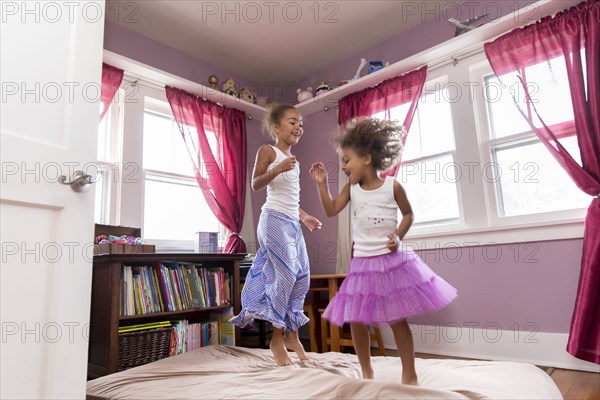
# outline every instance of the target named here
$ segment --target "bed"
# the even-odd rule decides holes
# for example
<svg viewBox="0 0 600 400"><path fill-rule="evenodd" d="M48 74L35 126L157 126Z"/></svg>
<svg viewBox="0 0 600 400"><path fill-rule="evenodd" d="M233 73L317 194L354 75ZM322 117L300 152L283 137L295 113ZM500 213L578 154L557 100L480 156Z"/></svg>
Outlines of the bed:
<svg viewBox="0 0 600 400"><path fill-rule="evenodd" d="M416 359L416 366L421 386L415 387L399 384L401 373L400 359L396 357L372 357L376 379L372 381L358 379L360 369L355 355L340 353L310 353L311 361L301 362L290 352L294 365L286 367L275 366L270 350L225 346L209 346L174 357L164 359L87 382L87 400L122 399L183 399L218 398L237 399L379 399L383 398L442 399L562 399L560 392L552 380L542 369L530 364L506 362L472 361L440 359Z"/></svg>

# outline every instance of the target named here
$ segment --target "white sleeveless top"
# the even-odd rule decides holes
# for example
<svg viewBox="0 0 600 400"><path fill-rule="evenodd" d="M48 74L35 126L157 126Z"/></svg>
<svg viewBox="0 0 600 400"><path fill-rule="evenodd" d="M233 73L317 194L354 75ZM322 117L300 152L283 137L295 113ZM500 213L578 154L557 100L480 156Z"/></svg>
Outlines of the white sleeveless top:
<svg viewBox="0 0 600 400"><path fill-rule="evenodd" d="M394 196L394 177L388 177L380 188L373 190L365 190L361 188L359 184L353 184L350 189L351 205L351 215L353 232L354 250L354 256L359 257L370 257L389 253L391 251L386 247L389 240L388 235L394 233L397 228L398 220L398 206Z"/></svg>
<svg viewBox="0 0 600 400"><path fill-rule="evenodd" d="M299 219L300 184L299 185L300 175L300 170L299 163L296 162L295 168L277 175L267 186L267 192L266 201L260 210L270 209L281 212L297 220ZM276 156L275 160L268 166L267 171L270 171L278 165L288 157L279 149L274 146L270 146L274 149Z"/></svg>

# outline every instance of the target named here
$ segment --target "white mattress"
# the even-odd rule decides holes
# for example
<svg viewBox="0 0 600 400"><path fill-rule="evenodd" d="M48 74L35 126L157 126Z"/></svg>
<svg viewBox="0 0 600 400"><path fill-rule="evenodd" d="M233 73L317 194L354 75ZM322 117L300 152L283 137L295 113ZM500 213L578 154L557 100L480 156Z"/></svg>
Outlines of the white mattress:
<svg viewBox="0 0 600 400"><path fill-rule="evenodd" d="M91 400L104 399L212 399L222 398L235 399L380 399L384 398L435 399L562 399L561 394L551 378L542 370L533 365L522 363L454 360L448 359L416 359L416 365L420 386L416 387L399 384L402 370L400 359L396 357L373 357L375 379L371 381L359 379L361 372L355 355L336 353L309 353L311 361L301 362L290 352L294 365L286 367L275 366L271 352L267 350L225 346L211 346L90 381L87 386L87 398Z"/></svg>

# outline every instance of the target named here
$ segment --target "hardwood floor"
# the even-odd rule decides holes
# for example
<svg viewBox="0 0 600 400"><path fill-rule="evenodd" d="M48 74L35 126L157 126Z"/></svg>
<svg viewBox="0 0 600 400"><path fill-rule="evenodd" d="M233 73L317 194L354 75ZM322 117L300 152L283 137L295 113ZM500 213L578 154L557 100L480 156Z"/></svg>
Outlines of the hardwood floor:
<svg viewBox="0 0 600 400"><path fill-rule="evenodd" d="M552 372L551 377L558 387L565 400L600 400L600 373L596 373L559 369L557 369Z"/></svg>

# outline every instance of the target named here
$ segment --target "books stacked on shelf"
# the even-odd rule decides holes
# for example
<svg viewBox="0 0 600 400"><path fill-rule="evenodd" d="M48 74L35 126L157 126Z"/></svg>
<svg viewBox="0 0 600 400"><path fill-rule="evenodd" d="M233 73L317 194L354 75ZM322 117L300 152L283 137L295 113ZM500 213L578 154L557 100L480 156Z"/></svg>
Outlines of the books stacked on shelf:
<svg viewBox="0 0 600 400"><path fill-rule="evenodd" d="M120 334L140 333L140 334L157 329L166 328L171 328L168 356L171 356L191 351L198 348L207 346L221 344L223 336L230 337L233 325L229 323L224 323L219 319L212 319L212 320L195 323L191 323L187 320L180 320L151 322L142 324L123 326L119 327L118 332ZM219 313L214 316L221 318L225 313Z"/></svg>
<svg viewBox="0 0 600 400"><path fill-rule="evenodd" d="M217 321L220 335L219 336L219 344L226 345L235 346L235 328L233 324L228 321L234 316L233 307L229 307L227 308L213 311L210 315L210 318Z"/></svg>
<svg viewBox="0 0 600 400"><path fill-rule="evenodd" d="M182 263L163 263L155 266L123 266L121 281L120 316L128 316L169 311L174 311L227 305L231 303L231 279L230 274L220 267L204 267L197 265Z"/></svg>
<svg viewBox="0 0 600 400"><path fill-rule="evenodd" d="M160 321L156 322L152 322L141 324L125 326L118 327L118 332L119 334L123 333L127 333L147 330L163 328L167 327L171 327L171 321Z"/></svg>
<svg viewBox="0 0 600 400"><path fill-rule="evenodd" d="M169 356L180 354L202 347L219 344L219 321L207 321L199 323L191 323L187 320L180 320L178 321L173 321L173 328L171 336L171 343L169 351Z"/></svg>

